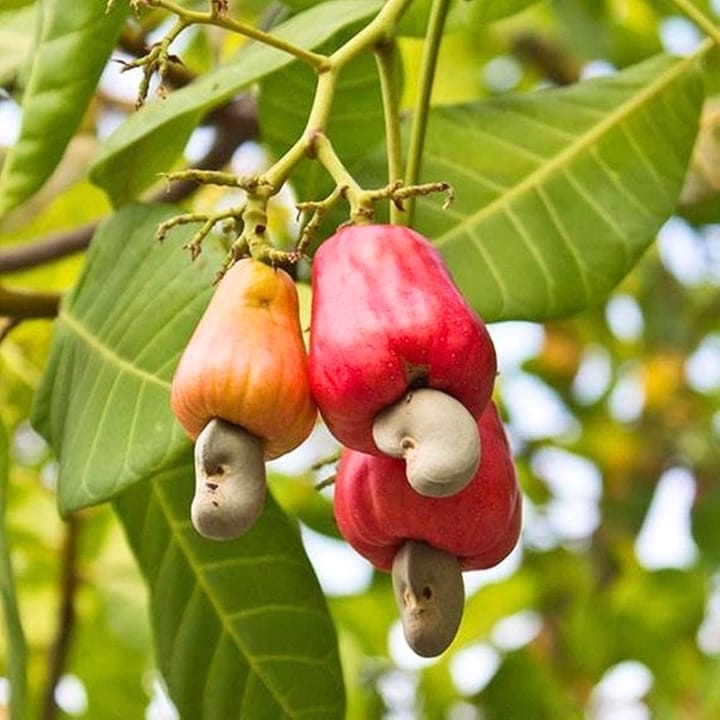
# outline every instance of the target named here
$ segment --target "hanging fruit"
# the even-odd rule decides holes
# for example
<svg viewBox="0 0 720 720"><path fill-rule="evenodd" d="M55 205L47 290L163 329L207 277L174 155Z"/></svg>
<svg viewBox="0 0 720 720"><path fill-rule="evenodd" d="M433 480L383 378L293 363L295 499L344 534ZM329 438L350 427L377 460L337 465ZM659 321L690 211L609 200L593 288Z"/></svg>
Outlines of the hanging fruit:
<svg viewBox="0 0 720 720"><path fill-rule="evenodd" d="M236 263L223 277L184 351L173 379L171 397L172 409L189 436L195 441L196 490L191 509L193 522L200 533L212 538L231 538L247 530L261 512L265 497L265 460L273 459L297 447L310 434L316 418L316 409L309 387L306 354L299 323L297 294L293 280L284 272L252 259L245 259Z"/></svg>
<svg viewBox="0 0 720 720"><path fill-rule="evenodd" d="M367 453L413 458L408 478L418 492L433 496L451 495L462 489L475 474L481 450L473 419L482 413L492 393L496 371L496 355L485 324L463 299L441 257L428 240L406 226L367 225L345 227L319 247L313 262L313 298L309 369L312 389L322 415L332 433L343 445ZM445 453L424 452L424 443L440 447L451 434L458 439ZM413 392L421 388L433 391L412 402ZM424 458L431 458L436 467L426 468Z"/></svg>
<svg viewBox="0 0 720 720"><path fill-rule="evenodd" d="M378 569L392 572L408 642L422 655L428 647L445 649L454 636L462 611L457 612L457 576L464 570L486 569L495 565L508 555L518 540L521 523L521 498L509 445L495 406L491 401L478 422L483 450L480 467L467 487L451 497L433 498L420 495L406 482L403 462L392 458L375 456L345 449L342 454L335 483L334 509L338 527L348 542ZM445 593L446 587L455 587L454 591Z"/></svg>

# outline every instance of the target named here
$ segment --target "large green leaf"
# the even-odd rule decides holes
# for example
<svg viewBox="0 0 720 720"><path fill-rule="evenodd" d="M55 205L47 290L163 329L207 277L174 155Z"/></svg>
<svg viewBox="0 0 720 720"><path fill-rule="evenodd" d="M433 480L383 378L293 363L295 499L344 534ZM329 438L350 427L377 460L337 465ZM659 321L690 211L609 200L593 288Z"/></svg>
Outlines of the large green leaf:
<svg viewBox="0 0 720 720"><path fill-rule="evenodd" d="M469 25L475 26L512 15L540 0L474 0L470 2L454 2L450 6L444 28L445 33L452 33L468 29ZM402 18L399 27L399 34L407 36L422 36L426 35L429 16L434 0L414 0Z"/></svg>
<svg viewBox="0 0 720 720"><path fill-rule="evenodd" d="M169 408L169 388L175 364L211 292L213 279L220 261L220 252L209 247L197 263L192 264L181 246L188 238L189 228L170 235L167 245L160 245L152 238L157 224L173 212L169 209L137 205L125 208L101 225L93 239L86 268L76 290L63 303L56 322L52 350L34 406L33 423L51 444L60 461L58 487L60 512L64 514L85 506L104 502L128 485L164 466L187 448L187 440Z"/></svg>
<svg viewBox="0 0 720 720"><path fill-rule="evenodd" d="M270 498L260 522L242 539L225 544L201 539L188 521L193 482L192 449L169 409L169 387L175 364L209 296L221 255L210 246L194 265L180 247L191 230L171 234L165 247L153 242L153 230L173 210L132 204L110 218L95 234L81 282L62 308L56 324L53 348L35 406L33 422L50 441L60 461L59 496L62 513L121 494L117 504L128 538L150 586L158 661L183 718L245 718L286 717L331 718L342 717L343 691L335 635L320 589L302 548L297 529Z"/></svg>
<svg viewBox="0 0 720 720"><path fill-rule="evenodd" d="M512 15L539 1L537 0L480 0L473 4L473 16L476 21L481 22L488 22L508 16Z"/></svg>
<svg viewBox="0 0 720 720"><path fill-rule="evenodd" d="M9 707L11 720L20 720L25 717L26 691L27 680L26 675L26 661L27 649L19 612L9 549L6 537L6 527L5 523L7 488L9 480L9 452L5 425L0 421L0 608L4 623L4 636L6 640L7 670L12 690Z"/></svg>
<svg viewBox="0 0 720 720"><path fill-rule="evenodd" d="M434 240L448 262L462 291L487 320L516 319L538 320L572 313L602 299L627 273L651 243L659 227L674 210L696 134L704 89L694 60L658 56L614 76L590 81L572 87L498 99L480 104L434 111L430 122L424 168L424 177L449 181L455 188L456 202L447 212L436 199L420 201L416 226Z"/></svg>
<svg viewBox="0 0 720 720"><path fill-rule="evenodd" d="M204 75L189 85L173 93L165 100L148 104L127 119L109 139L91 171L92 179L107 191L116 203L127 201L156 179L158 173L169 168L182 150L191 132L206 113L226 101L243 88L291 62L292 56L265 45L252 43L246 46L234 60ZM273 30L275 35L304 48L314 48L326 41L341 29L373 14L381 5L380 1L336 0L310 9L292 18Z"/></svg>
<svg viewBox="0 0 720 720"><path fill-rule="evenodd" d="M52 173L80 122L110 53L114 47L119 30L127 14L127 3L121 3L110 13L106 12L105 3L97 0L80 0L70 3L59 0L49 0L40 7L41 27L22 104L22 123L20 137L11 150L0 174L0 217L21 203L37 190Z"/></svg>
<svg viewBox="0 0 720 720"><path fill-rule="evenodd" d="M5 83L17 76L24 64L31 49L34 36L36 20L36 6L30 6L13 10L6 10L0 6L0 44L0 83Z"/></svg>
<svg viewBox="0 0 720 720"><path fill-rule="evenodd" d="M188 451L176 466L163 471L151 482L138 483L120 496L115 505L149 586L157 658L181 717L208 720L258 720L288 718L338 720L344 716L344 694L335 632L327 606L302 547L298 530L270 498L260 519L244 537L230 542L208 541L196 534L188 518L192 489L192 457Z"/></svg>

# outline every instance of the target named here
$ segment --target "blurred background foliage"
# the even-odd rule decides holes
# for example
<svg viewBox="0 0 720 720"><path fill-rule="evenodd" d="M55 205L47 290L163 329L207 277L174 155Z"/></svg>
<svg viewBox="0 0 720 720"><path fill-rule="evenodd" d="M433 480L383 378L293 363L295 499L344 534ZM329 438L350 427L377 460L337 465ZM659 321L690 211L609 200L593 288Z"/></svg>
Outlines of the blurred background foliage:
<svg viewBox="0 0 720 720"><path fill-rule="evenodd" d="M697 720L720 717L720 150L720 113L710 100L678 213L661 230L657 242L605 304L568 319L543 325L508 323L491 327L501 360L497 395L511 436L526 502L522 545L495 570L467 574L468 601L461 632L448 653L433 661L419 660L403 645L387 575L375 574L338 539L331 512L331 487L318 494L311 485L333 468L313 474L298 456L277 464L270 486L282 505L304 523L306 544L337 621L352 718L502 719ZM53 457L26 420L48 350L51 324L29 320L12 329L0 343L0 416L11 438L7 531L29 650L29 681L34 717L56 717L42 709L54 694L63 717L116 718L174 718L154 670L148 631L145 587L110 508L85 510L64 524L55 511ZM486 22L483 0L454 3L441 53L433 100L438 105L561 84L623 68L662 50L683 54L693 49L703 34L670 3L645 0L545 0L507 18ZM108 213L107 200L85 180L88 158L116 119L132 111L132 92L123 98L111 67L61 169L45 190L9 217L0 229L2 247L21 244L92 221ZM17 60L32 47L34 2L0 3L0 14L16 24L12 53L0 48L1 78L10 95L0 99L0 124L10 145L18 116L10 96L22 85L24 63ZM63 292L73 285L82 263L81 254L4 277L7 287ZM200 73L235 50L238 39L205 29L195 32L183 58L189 70ZM404 105L411 106L426 4L420 1L403 23ZM233 12L255 19L285 12L279 2L234 2ZM0 719L9 695L3 639L0 635ZM69 653L57 688L49 687L54 654L62 653L65 642ZM710 97L718 91L718 57L709 57L706 75ZM694 4L718 22L720 1L700 0ZM288 211L279 206L275 219L280 234L291 220ZM254 163L261 147L247 147L238 162ZM212 189L194 198L197 204L213 202ZM333 444L321 434L315 442L331 453Z"/></svg>

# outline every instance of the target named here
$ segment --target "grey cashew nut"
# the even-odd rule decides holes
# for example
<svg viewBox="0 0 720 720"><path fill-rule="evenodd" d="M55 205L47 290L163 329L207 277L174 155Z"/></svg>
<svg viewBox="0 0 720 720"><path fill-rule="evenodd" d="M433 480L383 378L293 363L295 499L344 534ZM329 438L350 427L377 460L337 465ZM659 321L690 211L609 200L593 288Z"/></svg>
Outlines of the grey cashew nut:
<svg viewBox="0 0 720 720"><path fill-rule="evenodd" d="M418 493L432 497L452 496L466 487L478 469L481 449L477 424L471 413L455 398L439 390L424 388L411 392L395 404L384 410L375 418L372 429L374 442L380 451L393 457L403 457L406 462L406 473L409 482Z"/></svg>
<svg viewBox="0 0 720 720"><path fill-rule="evenodd" d="M434 657L445 651L455 637L462 618L464 606L464 589L459 562L455 556L417 540L407 540L395 556L392 568L392 580L396 601L400 610L404 635L411 648L419 655L426 657Z"/></svg>
<svg viewBox="0 0 720 720"><path fill-rule="evenodd" d="M247 531L263 511L266 494L266 476L261 440L237 425L215 418L208 423L195 441L195 492L191 507L191 520L196 530L208 539L224 540L236 538Z"/></svg>

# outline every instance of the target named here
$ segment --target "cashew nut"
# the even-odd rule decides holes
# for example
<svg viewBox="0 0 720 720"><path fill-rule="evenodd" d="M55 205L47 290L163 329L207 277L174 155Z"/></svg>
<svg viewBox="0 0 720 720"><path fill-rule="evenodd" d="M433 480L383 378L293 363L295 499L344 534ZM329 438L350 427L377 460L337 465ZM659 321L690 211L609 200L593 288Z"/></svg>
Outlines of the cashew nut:
<svg viewBox="0 0 720 720"><path fill-rule="evenodd" d="M415 652L424 657L434 657L445 651L456 635L464 610L464 589L459 562L455 556L417 540L407 540L393 559L392 573L393 589L400 612L405 638Z"/></svg>
<svg viewBox="0 0 720 720"><path fill-rule="evenodd" d="M195 445L195 472L196 476L195 493L191 507L191 517L193 525L200 534L210 539L223 540L235 538L247 531L259 516L264 506L266 491L266 477L261 440L238 426L216 418L210 421L198 436Z"/></svg>
<svg viewBox="0 0 720 720"><path fill-rule="evenodd" d="M432 497L452 496L466 487L478 469L480 458L480 439L476 421L464 405L453 397L439 390L424 388L409 393L402 399L379 414L373 422L373 439L379 450L393 457L403 457L406 462L406 474L409 482L418 493Z"/></svg>

